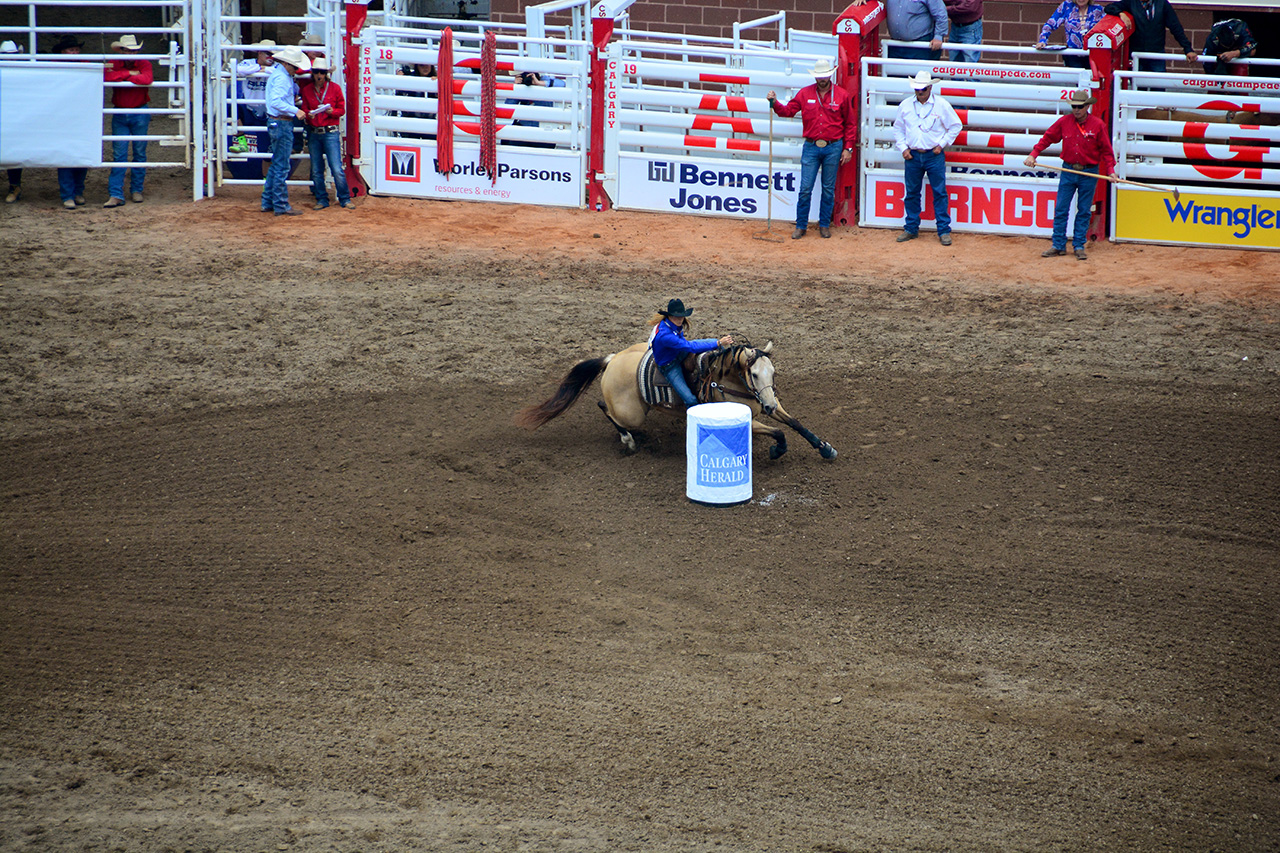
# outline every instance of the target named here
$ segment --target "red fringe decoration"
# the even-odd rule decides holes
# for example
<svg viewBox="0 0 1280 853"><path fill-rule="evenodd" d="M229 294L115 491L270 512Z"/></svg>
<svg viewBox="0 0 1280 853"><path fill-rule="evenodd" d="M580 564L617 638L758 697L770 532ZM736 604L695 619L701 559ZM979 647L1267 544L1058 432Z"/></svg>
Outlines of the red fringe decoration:
<svg viewBox="0 0 1280 853"><path fill-rule="evenodd" d="M436 65L437 79L437 171L447 177L454 167L453 145L454 113L452 29L447 27L442 33L439 48L439 55Z"/></svg>
<svg viewBox="0 0 1280 853"><path fill-rule="evenodd" d="M497 145L496 140L496 40L494 31L490 30L486 32L481 54L481 119L480 164L491 177L491 185L496 184L497 165L496 160Z"/></svg>

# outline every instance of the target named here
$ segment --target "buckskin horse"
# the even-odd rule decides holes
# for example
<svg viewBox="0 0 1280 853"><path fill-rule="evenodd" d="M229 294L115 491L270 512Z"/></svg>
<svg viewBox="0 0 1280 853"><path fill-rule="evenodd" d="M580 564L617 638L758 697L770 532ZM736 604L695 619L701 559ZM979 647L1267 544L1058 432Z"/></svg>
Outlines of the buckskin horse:
<svg viewBox="0 0 1280 853"><path fill-rule="evenodd" d="M779 427L761 420L764 416L794 429L828 460L836 458L837 452L829 443L820 439L787 412L778 401L774 387L775 368L769 356L772 346L772 342L759 349L744 342L698 355L688 355L683 365L700 402L740 402L750 407L753 419L751 425L752 435L770 436L774 441L769 451L770 459L779 459L787 450L786 433ZM636 442L632 432L640 429L653 405L645 401L641 392L638 368L649 345L640 342L620 352L579 362L568 373L553 396L541 403L528 406L517 414L516 424L532 431L565 412L598 376L604 397L598 404L620 435L620 440L628 452L636 451Z"/></svg>

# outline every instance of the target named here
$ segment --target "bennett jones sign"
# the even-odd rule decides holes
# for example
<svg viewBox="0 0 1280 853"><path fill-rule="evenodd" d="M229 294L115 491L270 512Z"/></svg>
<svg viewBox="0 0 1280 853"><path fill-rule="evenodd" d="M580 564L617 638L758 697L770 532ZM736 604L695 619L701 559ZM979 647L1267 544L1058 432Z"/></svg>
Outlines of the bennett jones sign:
<svg viewBox="0 0 1280 853"><path fill-rule="evenodd" d="M578 207L582 204L583 173L581 157L573 153L517 153L514 146L505 146L499 152L496 183L479 164L479 146L456 145L454 170L447 176L437 172L434 141L405 141L401 143L377 143L374 191L404 196Z"/></svg>
<svg viewBox="0 0 1280 853"><path fill-rule="evenodd" d="M767 165L729 160L694 159L679 157L664 158L645 154L620 154L619 159L619 174L617 207L660 212L763 219L769 215L770 192L772 187L772 218L793 222L800 179L799 168L776 168L771 178ZM816 225L819 217L820 187L815 186L809 220Z"/></svg>

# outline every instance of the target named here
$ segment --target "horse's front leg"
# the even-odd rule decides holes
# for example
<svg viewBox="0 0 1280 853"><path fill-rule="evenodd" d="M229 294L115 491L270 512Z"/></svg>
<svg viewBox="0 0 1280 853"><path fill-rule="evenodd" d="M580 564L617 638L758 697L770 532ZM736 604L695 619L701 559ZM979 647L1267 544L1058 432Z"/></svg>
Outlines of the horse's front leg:
<svg viewBox="0 0 1280 853"><path fill-rule="evenodd" d="M780 403L770 415L795 430L810 443L812 447L818 450L822 458L829 460L836 458L837 452L829 443L822 440L806 428L796 419L787 413Z"/></svg>
<svg viewBox="0 0 1280 853"><path fill-rule="evenodd" d="M763 436L772 438L775 443L770 447L769 452L770 459L776 460L787 452L787 440L785 432L776 426L765 423L757 419L751 422L752 437Z"/></svg>

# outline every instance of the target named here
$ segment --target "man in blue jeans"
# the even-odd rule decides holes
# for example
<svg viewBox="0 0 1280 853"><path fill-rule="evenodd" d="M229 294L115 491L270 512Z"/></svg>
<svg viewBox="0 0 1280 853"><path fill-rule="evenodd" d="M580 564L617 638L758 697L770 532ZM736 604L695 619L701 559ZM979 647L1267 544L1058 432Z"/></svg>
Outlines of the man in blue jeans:
<svg viewBox="0 0 1280 853"><path fill-rule="evenodd" d="M951 246L951 219L949 215L944 149L952 144L959 134L962 125L955 111L947 101L932 94L932 85L942 81L932 78L928 71L920 71L909 81L915 96L906 98L900 103L894 125L895 146L904 158L904 229L897 239L898 243L916 239L921 221L921 200L923 180L926 173L933 193L935 221L939 240L944 246Z"/></svg>
<svg viewBox="0 0 1280 853"><path fill-rule="evenodd" d="M1035 167L1037 157L1056 142L1061 141L1063 166L1077 173L1060 172L1051 248L1042 253L1042 257L1066 255L1066 228L1071 202L1074 195L1077 209L1074 223L1073 244L1075 258L1085 261L1087 232L1098 173L1114 181L1115 158L1105 121L1087 111L1097 99L1084 89L1070 92L1071 115L1059 118L1043 135L1024 162L1028 167Z"/></svg>
<svg viewBox="0 0 1280 853"><path fill-rule="evenodd" d="M301 71L310 71L310 61L298 47L291 46L271 55L275 61L268 78L265 92L268 134L272 156L264 183L261 204L262 212L273 212L276 216L301 214L292 209L289 202L287 180L290 172L294 137L295 120L305 120L306 112L297 106L298 88L293 78Z"/></svg>
<svg viewBox="0 0 1280 853"><path fill-rule="evenodd" d="M831 236L829 227L833 216L838 167L851 161L853 148L856 142L857 124L852 109L852 98L844 88L833 86L834 66L823 58L811 69L816 83L802 88L786 105L778 104L775 91L769 91L766 97L773 111L781 117L788 118L800 113L805 141L802 149L800 190L798 194L795 227L792 239L801 239L807 231L813 188L820 170L822 175L822 184L819 214L819 233L824 239Z"/></svg>
<svg viewBox="0 0 1280 853"><path fill-rule="evenodd" d="M104 72L104 82L123 84L112 88L112 105L117 109L142 110L149 104L149 88L153 81L153 69L150 60L136 58L142 47L133 35L125 35L111 45L112 51L123 54L122 58L110 60ZM149 129L150 115L143 112L111 114L111 135L117 138L112 141L113 163L128 163L131 147L135 164L145 164L147 160L147 142L145 138ZM124 179L126 170L130 172L131 201L142 203L145 177L145 169L136 165L130 169L118 165L110 170L108 182L108 199L104 207L113 208L125 205Z"/></svg>

